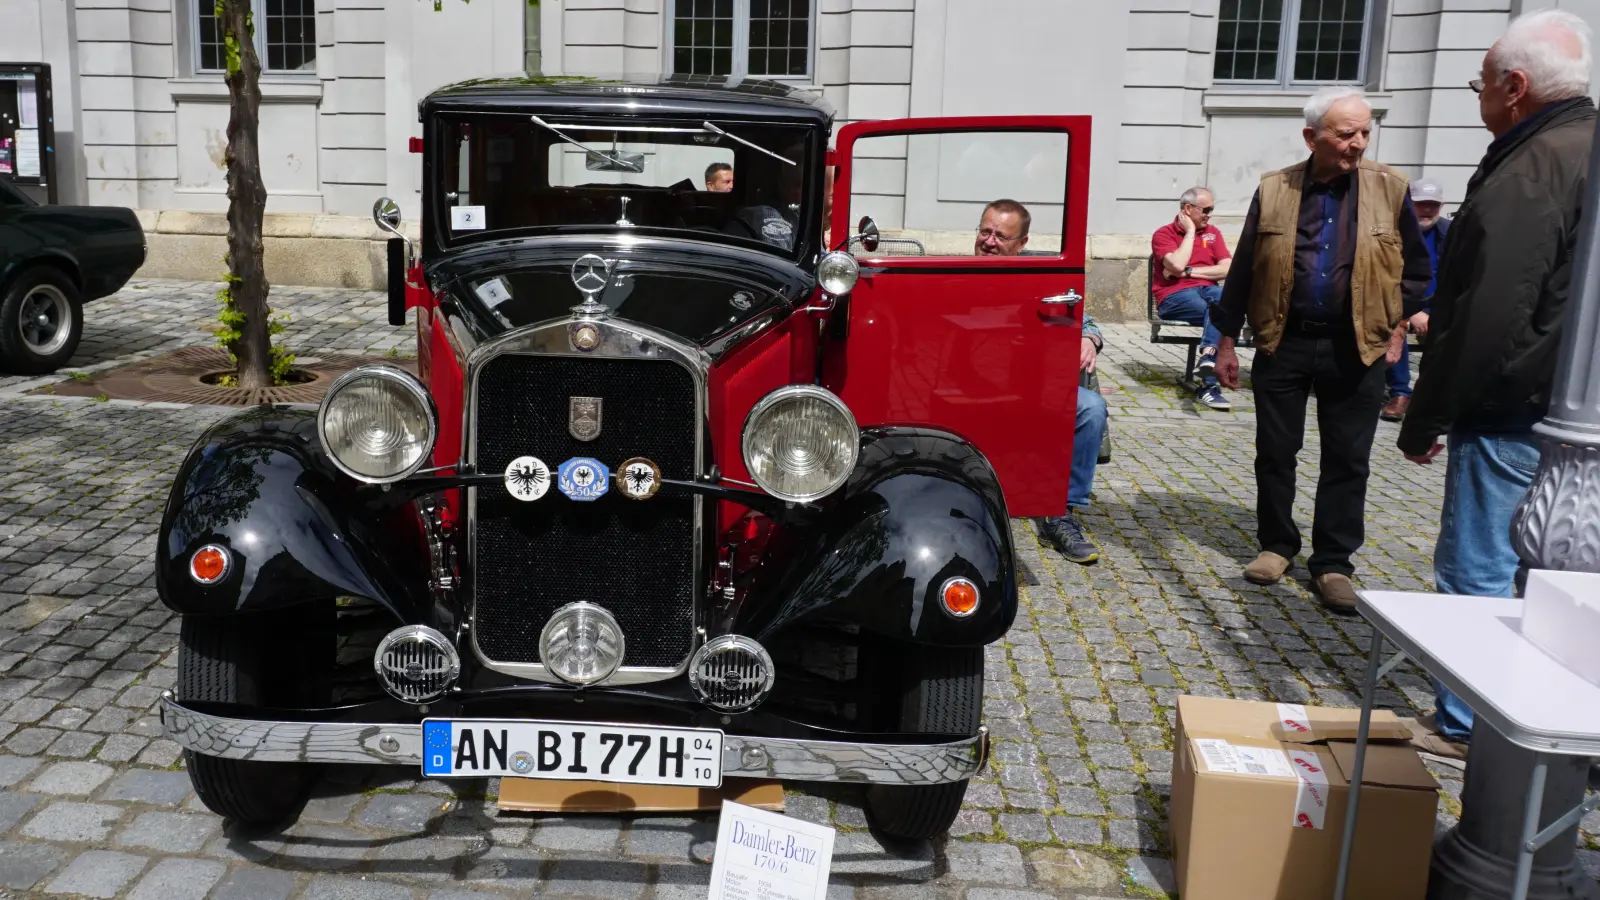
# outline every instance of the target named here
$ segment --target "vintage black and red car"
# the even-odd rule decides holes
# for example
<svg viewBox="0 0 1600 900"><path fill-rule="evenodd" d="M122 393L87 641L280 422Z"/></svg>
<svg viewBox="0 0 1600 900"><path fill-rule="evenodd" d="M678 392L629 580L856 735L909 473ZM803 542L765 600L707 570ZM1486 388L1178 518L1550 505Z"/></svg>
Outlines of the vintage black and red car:
<svg viewBox="0 0 1600 900"><path fill-rule="evenodd" d="M337 379L318 408L258 407L208 429L180 469L160 528L157 573L161 599L182 615L179 677L161 712L205 804L225 817L261 824L294 815L319 763L407 764L426 777L521 777L715 787L731 777L866 783L870 819L887 835L927 838L948 828L989 747L983 717L985 647L1004 636L1019 610L1010 518L1061 513L1065 503L1077 380L1090 129L1084 117L905 120L849 124L832 137L833 113L819 97L775 83L684 78L617 80L518 78L451 85L421 102L421 247L399 237L397 204L380 199L374 213L391 240L390 321L416 311L417 374L399 366L362 366ZM1035 216L1055 216L1058 248L1003 258L929 254L923 242L854 216L885 197L856 150L900 147L902 194L913 194L906 154L933 139L957 168L980 133L1014 149L1031 136L1060 147ZM957 198L969 243L983 203Z"/></svg>

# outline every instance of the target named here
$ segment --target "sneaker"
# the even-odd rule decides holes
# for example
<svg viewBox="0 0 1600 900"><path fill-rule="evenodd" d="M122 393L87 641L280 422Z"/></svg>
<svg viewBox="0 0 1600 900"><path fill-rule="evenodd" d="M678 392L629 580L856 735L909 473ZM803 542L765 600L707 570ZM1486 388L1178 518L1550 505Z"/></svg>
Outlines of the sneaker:
<svg viewBox="0 0 1600 900"><path fill-rule="evenodd" d="M1069 560L1076 563L1085 565L1097 562L1099 555L1097 547L1087 539L1081 526L1072 515L1047 518L1040 520L1040 531L1043 537Z"/></svg>
<svg viewBox="0 0 1600 900"><path fill-rule="evenodd" d="M1199 358L1195 370L1197 376L1202 380L1210 377L1215 371L1217 350L1213 347L1200 349Z"/></svg>
<svg viewBox="0 0 1600 900"><path fill-rule="evenodd" d="M1204 385L1197 390L1196 397L1198 402L1213 410L1220 411L1231 411L1232 407L1230 402L1223 393L1219 386L1213 385Z"/></svg>

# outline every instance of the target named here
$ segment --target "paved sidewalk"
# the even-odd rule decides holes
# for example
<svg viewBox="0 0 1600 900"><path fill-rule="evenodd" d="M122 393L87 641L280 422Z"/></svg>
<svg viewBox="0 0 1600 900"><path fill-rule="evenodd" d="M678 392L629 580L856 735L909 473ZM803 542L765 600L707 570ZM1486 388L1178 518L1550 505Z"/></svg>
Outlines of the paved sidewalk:
<svg viewBox="0 0 1600 900"><path fill-rule="evenodd" d="M192 796L177 746L161 737L153 704L174 681L178 622L153 591L151 547L173 473L197 433L229 410L21 396L36 380L0 382L0 727L0 893L178 900L200 897L327 900L459 900L521 897L704 898L712 816L541 817L498 813L493 782L425 782L404 768L335 770L296 825L280 833L252 834L226 827ZM1302 566L1282 585L1262 589L1240 579L1239 568L1253 553L1253 415L1200 412L1171 381L1182 368L1181 348L1148 346L1143 328L1108 325L1103 380L1113 411L1114 459L1101 468L1086 525L1104 552L1099 566L1078 568L1039 543L1029 522L1013 522L1026 577L1017 624L989 653L986 718L996 737L994 766L968 792L967 808L948 840L886 845L866 829L859 790L800 787L789 793L789 814L839 827L832 897L868 900L1041 900L1048 897L1163 896L1171 886L1164 808L1170 787L1172 709L1179 693L1352 705L1368 631L1359 621L1330 616L1305 592ZM1396 427L1383 422L1374 453L1366 545L1357 561L1360 586L1428 590L1443 467L1412 467L1392 448ZM199 326L213 318L212 285L144 282L90 308L85 348L70 371L211 340ZM273 303L295 315L287 338L296 351L409 349L412 329L387 326L379 294L321 289L275 292ZM1402 670L1379 699L1404 715L1429 706L1432 694L1418 672ZM1303 456L1300 518L1308 523L1319 445L1312 433ZM1440 767L1442 828L1458 813L1459 773ZM1585 863L1600 878L1599 812L1586 821Z"/></svg>

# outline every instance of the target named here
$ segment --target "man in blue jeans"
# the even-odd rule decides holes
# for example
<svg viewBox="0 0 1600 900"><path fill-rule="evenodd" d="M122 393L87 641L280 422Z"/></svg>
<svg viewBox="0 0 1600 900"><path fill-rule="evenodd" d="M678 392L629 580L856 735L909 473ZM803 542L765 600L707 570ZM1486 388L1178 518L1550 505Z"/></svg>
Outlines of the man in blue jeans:
<svg viewBox="0 0 1600 900"><path fill-rule="evenodd" d="M1098 549L1086 536L1073 511L1088 505L1100 447L1106 431L1108 411L1105 401L1098 393L1079 386L1078 390L1067 510L1064 516L1040 518L1037 522L1039 533L1069 560L1084 565L1095 563L1099 557ZM1027 243L1032 216L1024 205L1012 199L999 199L988 204L982 212L974 248L975 255L1000 256L1020 256ZM1080 343L1080 369L1089 374L1096 370L1098 354L1103 348L1103 336L1091 317L1085 312Z"/></svg>
<svg viewBox="0 0 1600 900"><path fill-rule="evenodd" d="M1432 297L1436 290L1439 256L1451 223L1450 218L1442 216L1443 188L1435 179L1424 177L1410 183L1413 206L1432 265L1432 277L1424 293L1421 310L1397 328L1394 340L1399 344L1398 359L1388 366L1387 374L1389 393L1388 400L1379 417L1385 421L1400 422L1408 410L1412 391L1407 332L1414 332L1425 339L1428 332Z"/></svg>
<svg viewBox="0 0 1600 900"><path fill-rule="evenodd" d="M1596 117L1588 95L1592 58L1590 28L1581 18L1560 10L1543 10L1518 17L1485 56L1480 77L1472 80L1483 122L1494 138L1469 183L1439 264L1427 352L1397 444L1409 461L1428 465L1448 442L1448 463L1434 563L1436 588L1443 594L1513 597L1520 560L1510 538L1513 515L1536 475L1541 449L1533 429L1548 407L1572 279L1575 244ZM1438 756L1464 758L1474 722L1472 709L1436 681L1436 710L1413 742Z"/></svg>
<svg viewBox="0 0 1600 900"><path fill-rule="evenodd" d="M1231 404L1218 386L1215 370L1220 332L1211 320L1211 308L1221 300L1221 283L1231 264L1231 255L1219 230L1209 222L1214 206L1214 197L1206 187L1193 187L1181 194L1179 212L1172 222L1156 230L1152 236L1151 247L1156 266L1151 287L1157 303L1156 315L1161 318L1203 326L1196 371L1201 381L1196 390L1196 400L1209 408L1221 411L1231 410Z"/></svg>

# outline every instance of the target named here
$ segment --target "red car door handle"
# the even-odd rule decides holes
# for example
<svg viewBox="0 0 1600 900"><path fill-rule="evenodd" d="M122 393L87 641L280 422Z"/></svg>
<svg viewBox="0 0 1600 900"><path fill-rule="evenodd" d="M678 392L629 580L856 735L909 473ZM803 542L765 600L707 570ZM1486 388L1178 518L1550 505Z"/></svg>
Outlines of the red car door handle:
<svg viewBox="0 0 1600 900"><path fill-rule="evenodd" d="M1055 306L1064 306L1069 307L1074 306L1081 302L1083 298L1075 289L1070 288L1065 293L1040 299L1039 303Z"/></svg>
<svg viewBox="0 0 1600 900"><path fill-rule="evenodd" d="M1070 325L1076 321L1071 309L1083 301L1083 296L1072 287L1065 293L1040 299L1036 314L1045 325Z"/></svg>

